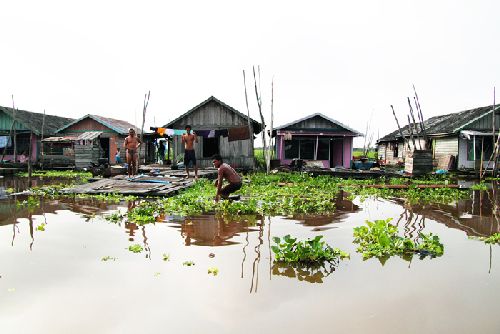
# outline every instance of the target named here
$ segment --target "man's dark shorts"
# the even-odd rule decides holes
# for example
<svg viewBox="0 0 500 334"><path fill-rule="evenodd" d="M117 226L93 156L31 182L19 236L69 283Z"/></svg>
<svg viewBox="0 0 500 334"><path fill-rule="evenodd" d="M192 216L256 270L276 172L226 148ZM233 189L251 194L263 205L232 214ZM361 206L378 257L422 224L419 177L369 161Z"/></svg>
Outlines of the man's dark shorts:
<svg viewBox="0 0 500 334"><path fill-rule="evenodd" d="M243 184L239 183L229 183L229 184L222 188L220 192L221 197L226 198L228 198L231 193L235 192L241 188Z"/></svg>
<svg viewBox="0 0 500 334"><path fill-rule="evenodd" d="M196 166L196 160L195 151L193 150L185 150L184 157L184 164L187 168L188 167L190 162L192 162L192 166Z"/></svg>

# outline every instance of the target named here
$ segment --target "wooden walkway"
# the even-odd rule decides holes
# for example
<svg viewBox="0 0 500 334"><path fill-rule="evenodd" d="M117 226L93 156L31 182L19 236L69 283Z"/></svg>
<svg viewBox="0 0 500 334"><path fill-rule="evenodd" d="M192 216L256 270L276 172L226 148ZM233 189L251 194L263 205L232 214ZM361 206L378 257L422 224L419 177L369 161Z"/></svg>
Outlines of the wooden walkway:
<svg viewBox="0 0 500 334"><path fill-rule="evenodd" d="M112 178L108 178L100 179L94 182L79 185L69 188L63 189L62 192L68 194L113 194L143 196L171 196L177 194L179 190L185 189L191 186L196 182L192 177L187 179L184 171L169 171L166 175L167 171L161 172L157 175L149 175L145 174L137 176L131 179L124 175L119 175ZM217 170L198 170L199 177L206 178L213 178L217 175Z"/></svg>

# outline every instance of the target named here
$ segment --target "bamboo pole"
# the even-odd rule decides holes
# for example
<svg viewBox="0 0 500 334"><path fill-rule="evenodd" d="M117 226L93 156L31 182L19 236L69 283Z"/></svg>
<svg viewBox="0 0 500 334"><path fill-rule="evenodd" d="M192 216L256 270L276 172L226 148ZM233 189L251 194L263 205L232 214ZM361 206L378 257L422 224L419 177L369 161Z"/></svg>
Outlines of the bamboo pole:
<svg viewBox="0 0 500 334"><path fill-rule="evenodd" d="M149 102L150 95L150 91L149 90L147 94L145 94L143 105L143 110L141 130L141 134L140 138L141 144L145 145L144 136L144 128L146 113ZM146 156L147 150L146 146L144 146L144 163L146 163ZM140 148L138 151L138 155L140 152ZM138 168L140 166L136 166L138 170ZM138 156L140 162L140 155L139 157Z"/></svg>
<svg viewBox="0 0 500 334"><path fill-rule="evenodd" d="M254 87L257 101L258 108L262 124L262 136L264 155L264 157L267 151L266 130L266 126L264 117L262 111L262 102L260 90L260 66L258 66L259 82L259 89L257 86L257 79L255 70L255 66L253 66ZM269 171L269 167L266 159L266 171Z"/></svg>
<svg viewBox="0 0 500 334"><path fill-rule="evenodd" d="M246 77L245 70L243 69L244 89L245 95L245 99L247 111L247 120L250 136L250 141L252 149L252 156L254 156L254 145L253 130L251 125L250 116L250 112L249 108L247 91L246 82ZM255 167L255 159L253 159L252 165L254 169Z"/></svg>
<svg viewBox="0 0 500 334"><path fill-rule="evenodd" d="M416 147L415 138L414 139L413 133L413 129L411 123L410 117L408 114L407 117L409 127L410 139L412 140L413 144L413 148L415 151ZM410 150L411 152L411 149Z"/></svg>
<svg viewBox="0 0 500 334"><path fill-rule="evenodd" d="M271 113L270 126L269 141L269 145L266 157L267 173L271 172L270 171L270 162L271 158L272 140L273 124L274 98L274 78L272 79L271 88Z"/></svg>
<svg viewBox="0 0 500 334"><path fill-rule="evenodd" d="M33 132L34 131L30 130L30 137L28 151L28 185L31 189L32 183L32 160L31 162L32 150Z"/></svg>
<svg viewBox="0 0 500 334"><path fill-rule="evenodd" d="M403 133L401 128L397 117L394 109L393 105L390 105L391 108L395 119L397 124L400 135L403 139L403 147L404 145L404 138ZM410 149L409 143L408 145L408 149Z"/></svg>
<svg viewBox="0 0 500 334"><path fill-rule="evenodd" d="M43 171L44 167L43 160L44 152L44 146L43 144L44 134L45 118L46 114L45 109L44 109L42 121L41 134L41 154L42 162L41 167Z"/></svg>
<svg viewBox="0 0 500 334"><path fill-rule="evenodd" d="M13 151L14 157L14 163L17 163L17 136L15 127L13 127L14 134L13 139L13 145L14 153ZM16 111L13 94L12 95L13 113L14 122L15 122L16 116Z"/></svg>
<svg viewBox="0 0 500 334"><path fill-rule="evenodd" d="M420 143L419 134L418 128L416 124L416 120L414 116L413 107L412 109L411 101L409 97L407 97L407 99L410 111L410 115L413 122L413 127L415 131L415 135L419 143L420 150L422 150L421 141ZM414 142L414 148L416 151L416 147Z"/></svg>

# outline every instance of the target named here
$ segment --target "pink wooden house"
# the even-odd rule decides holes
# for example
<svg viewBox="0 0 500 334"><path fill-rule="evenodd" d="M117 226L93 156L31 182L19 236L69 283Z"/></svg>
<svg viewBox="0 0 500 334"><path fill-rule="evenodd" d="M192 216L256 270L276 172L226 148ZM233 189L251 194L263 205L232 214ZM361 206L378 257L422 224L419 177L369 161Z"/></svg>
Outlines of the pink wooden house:
<svg viewBox="0 0 500 334"><path fill-rule="evenodd" d="M339 122L319 113L316 113L309 116L275 128L276 132L276 156L282 165L291 163L293 159L300 159L308 161L320 161L325 168L341 167L350 168L351 164L353 148L353 137L362 136L359 132L348 127Z"/></svg>

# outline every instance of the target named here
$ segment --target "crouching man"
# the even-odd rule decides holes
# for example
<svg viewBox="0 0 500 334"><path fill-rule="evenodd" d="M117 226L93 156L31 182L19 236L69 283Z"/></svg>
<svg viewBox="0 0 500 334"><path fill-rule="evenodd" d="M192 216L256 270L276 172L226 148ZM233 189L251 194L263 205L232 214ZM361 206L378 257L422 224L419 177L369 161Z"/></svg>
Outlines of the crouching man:
<svg viewBox="0 0 500 334"><path fill-rule="evenodd" d="M219 198L227 199L231 193L235 192L241 188L242 184L242 179L230 165L226 163L223 163L223 158L217 154L212 157L214 167L218 168L218 176L215 185L217 189L215 200L217 202L221 199ZM223 187L222 187L223 179L225 179L230 183Z"/></svg>

